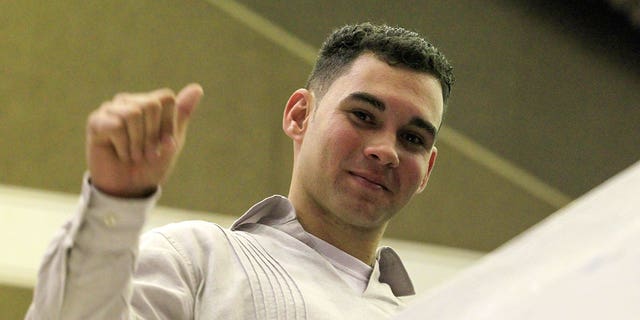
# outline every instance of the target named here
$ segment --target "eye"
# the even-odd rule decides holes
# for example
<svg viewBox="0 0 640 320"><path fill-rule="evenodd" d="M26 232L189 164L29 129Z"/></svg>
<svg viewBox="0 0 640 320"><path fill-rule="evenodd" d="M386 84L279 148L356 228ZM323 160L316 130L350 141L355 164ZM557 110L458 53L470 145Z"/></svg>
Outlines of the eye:
<svg viewBox="0 0 640 320"><path fill-rule="evenodd" d="M425 143L424 139L420 136L416 134L409 132L405 132L400 134L400 138L412 146L420 147L424 147Z"/></svg>
<svg viewBox="0 0 640 320"><path fill-rule="evenodd" d="M354 110L350 112L353 116L362 122L373 124L375 121L374 117L369 113L364 111L358 110Z"/></svg>

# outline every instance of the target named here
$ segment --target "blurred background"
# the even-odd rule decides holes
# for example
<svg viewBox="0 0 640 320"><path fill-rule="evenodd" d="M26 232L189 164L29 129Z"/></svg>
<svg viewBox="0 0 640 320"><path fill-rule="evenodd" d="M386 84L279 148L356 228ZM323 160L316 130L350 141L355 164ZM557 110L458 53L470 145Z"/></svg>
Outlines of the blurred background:
<svg viewBox="0 0 640 320"><path fill-rule="evenodd" d="M282 110L291 92L303 86L321 42L334 28L349 23L368 21L403 26L424 35L443 51L455 67L457 80L439 142L439 157L426 192L415 198L392 223L386 236L393 239L444 248L471 261L512 238L639 159L640 150L640 5L633 1L616 0L558 1L531 0L383 1L134 0L88 1L73 0L45 1L24 0L3 3L0 18L0 193L0 233L12 235L3 245L3 260L12 268L0 266L0 319L22 318L30 300L37 262L19 263L23 254L40 258L47 242L56 227L46 217L59 208L72 208L84 170L84 130L87 114L119 91L145 91L160 87L180 88L189 82L199 82L205 89L205 97L191 122L189 140L170 182L164 189L161 205L207 218L207 211L224 220L239 216L252 204L273 193L287 194L291 165L291 143L280 129ZM24 213L20 209L37 203L38 212Z"/></svg>

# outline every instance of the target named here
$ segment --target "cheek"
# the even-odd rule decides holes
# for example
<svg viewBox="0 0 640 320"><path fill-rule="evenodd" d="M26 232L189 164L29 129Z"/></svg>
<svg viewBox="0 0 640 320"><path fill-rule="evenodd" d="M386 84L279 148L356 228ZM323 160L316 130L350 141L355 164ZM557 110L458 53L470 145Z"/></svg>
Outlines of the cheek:
<svg viewBox="0 0 640 320"><path fill-rule="evenodd" d="M346 158L349 154L354 154L360 150L361 138L355 130L351 130L347 127L343 126L336 126L335 129L326 131L326 152L331 153L335 157L342 159Z"/></svg>
<svg viewBox="0 0 640 320"><path fill-rule="evenodd" d="M428 160L424 157L411 157L410 159L406 159L403 167L402 176L403 184L406 188L410 188L412 191L412 193L416 192L421 185L424 177L425 177L428 167Z"/></svg>
<svg viewBox="0 0 640 320"><path fill-rule="evenodd" d="M311 166L320 170L317 173L324 177L334 176L351 162L355 157L359 149L359 137L356 132L343 124L335 123L326 123L321 126L313 127L313 131L308 132L305 143L306 152L301 162L306 163L302 166Z"/></svg>

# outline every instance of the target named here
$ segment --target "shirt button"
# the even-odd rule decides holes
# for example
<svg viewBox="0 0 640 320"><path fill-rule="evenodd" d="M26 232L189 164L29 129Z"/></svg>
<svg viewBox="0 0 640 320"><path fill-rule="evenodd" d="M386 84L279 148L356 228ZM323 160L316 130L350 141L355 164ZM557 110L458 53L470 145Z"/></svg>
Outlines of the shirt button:
<svg viewBox="0 0 640 320"><path fill-rule="evenodd" d="M117 221L116 217L114 213L109 213L103 218L103 222L107 227L111 227L110 228L115 226Z"/></svg>

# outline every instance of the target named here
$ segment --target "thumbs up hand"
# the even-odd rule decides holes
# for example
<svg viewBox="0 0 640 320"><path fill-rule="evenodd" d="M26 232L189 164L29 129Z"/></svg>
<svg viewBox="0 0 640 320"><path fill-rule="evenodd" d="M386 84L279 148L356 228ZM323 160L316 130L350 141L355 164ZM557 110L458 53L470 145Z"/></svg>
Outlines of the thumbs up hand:
<svg viewBox="0 0 640 320"><path fill-rule="evenodd" d="M89 116L87 123L86 143L87 159L92 184L101 191L113 196L133 198L146 196L154 192L168 177L184 144L189 120L203 94L203 88L197 84L189 84L176 95L169 89L161 89L145 93L122 93L117 95L110 101L105 102Z"/></svg>

